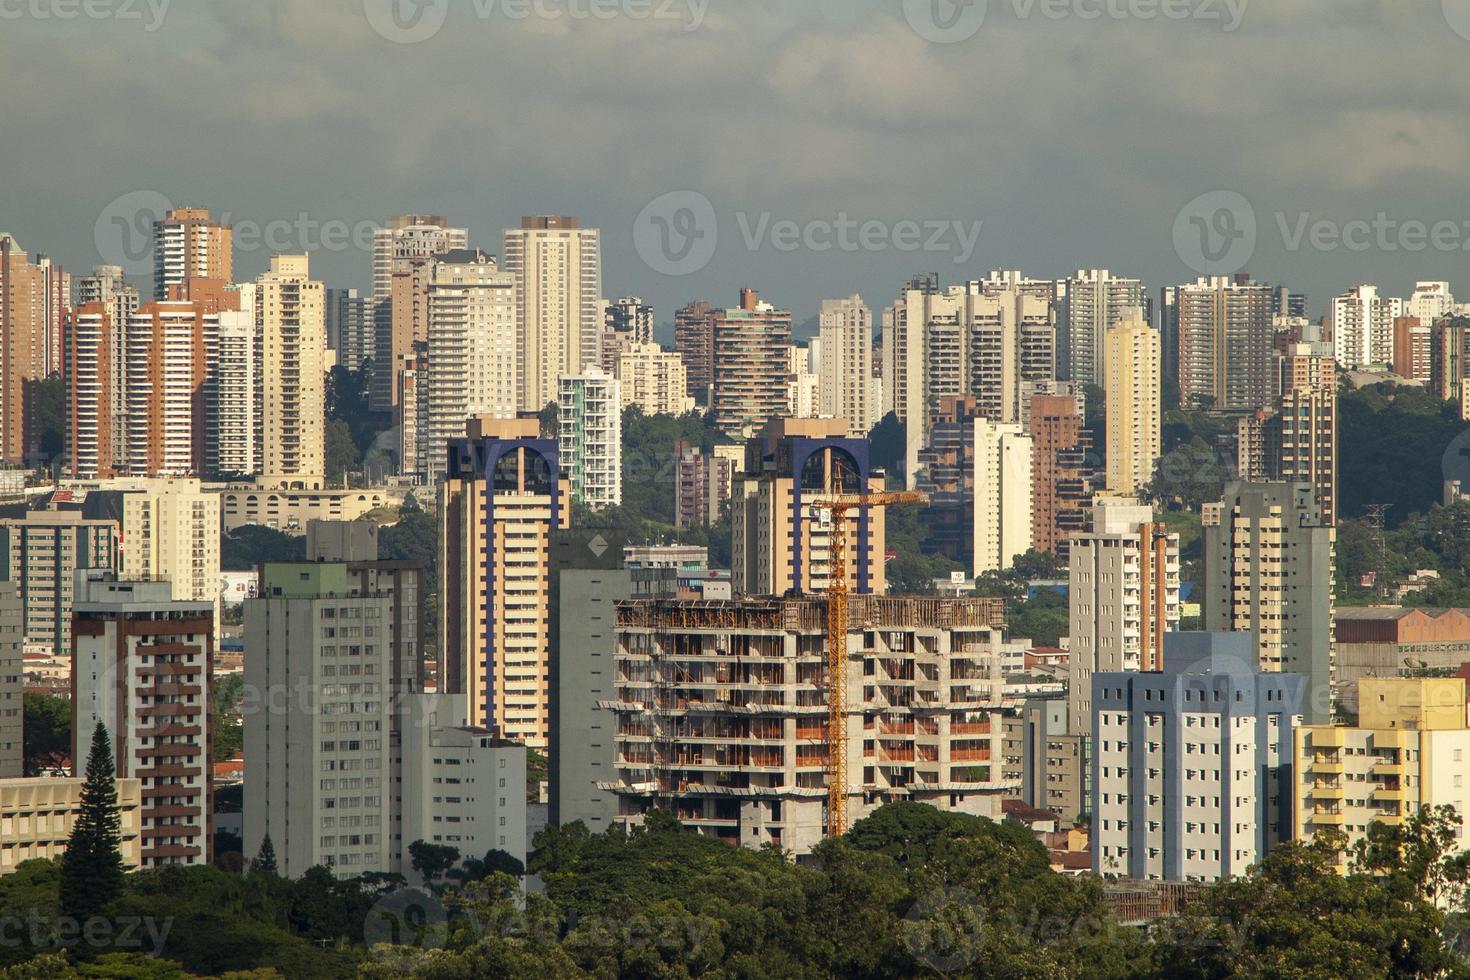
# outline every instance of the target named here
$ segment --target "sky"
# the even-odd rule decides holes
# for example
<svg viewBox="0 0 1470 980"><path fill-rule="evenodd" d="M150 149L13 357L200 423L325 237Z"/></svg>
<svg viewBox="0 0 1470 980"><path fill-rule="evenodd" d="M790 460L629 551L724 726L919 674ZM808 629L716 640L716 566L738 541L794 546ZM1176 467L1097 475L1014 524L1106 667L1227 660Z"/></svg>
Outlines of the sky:
<svg viewBox="0 0 1470 980"><path fill-rule="evenodd" d="M236 278L263 272L272 250L311 251L314 274L334 287L370 285L370 227L400 212L445 214L490 252L522 214L571 214L602 231L604 295L643 295L662 322L693 297L733 304L742 285L806 320L825 299L860 293L877 312L920 270L955 283L1004 267L1047 278L1094 266L1142 278L1149 289L1239 269L1305 293L1315 318L1334 294L1362 281L1401 296L1419 279L1446 279L1470 300L1470 99L1470 0L965 0L543 0L0 0L0 229L79 272L102 260L148 269L140 228L166 205L206 206L236 226Z"/></svg>

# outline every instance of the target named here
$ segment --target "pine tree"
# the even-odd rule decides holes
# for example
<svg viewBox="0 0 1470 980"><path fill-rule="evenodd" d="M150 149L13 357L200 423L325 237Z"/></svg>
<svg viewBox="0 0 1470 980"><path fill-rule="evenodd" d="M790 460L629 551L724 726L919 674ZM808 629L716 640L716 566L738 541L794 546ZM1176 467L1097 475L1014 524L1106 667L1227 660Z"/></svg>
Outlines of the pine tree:
<svg viewBox="0 0 1470 980"><path fill-rule="evenodd" d="M100 721L94 729L78 813L62 861L59 894L62 913L82 923L101 913L123 890L124 867L121 852L121 821L118 804L112 744L106 728Z"/></svg>
<svg viewBox="0 0 1470 980"><path fill-rule="evenodd" d="M251 862L249 871L252 875L259 873L274 875L279 875L273 843L268 832L263 838L257 855Z"/></svg>

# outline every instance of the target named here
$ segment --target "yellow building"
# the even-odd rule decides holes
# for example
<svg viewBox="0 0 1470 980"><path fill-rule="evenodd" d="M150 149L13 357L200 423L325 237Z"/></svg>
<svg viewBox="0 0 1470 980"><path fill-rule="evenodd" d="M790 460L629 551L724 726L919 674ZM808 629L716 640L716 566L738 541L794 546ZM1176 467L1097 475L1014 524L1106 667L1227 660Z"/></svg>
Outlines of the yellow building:
<svg viewBox="0 0 1470 980"><path fill-rule="evenodd" d="M1359 679L1359 722L1358 726L1307 725L1295 732L1296 779L1294 837L1307 840L1326 827L1346 833L1350 848L1374 820L1397 825L1421 806L1453 805L1462 816L1468 813L1467 763L1470 759L1470 728L1467 723L1464 678L1363 678ZM1346 854L1340 859L1339 870L1346 872ZM1463 846L1466 830L1462 827L1459 834Z"/></svg>
<svg viewBox="0 0 1470 980"><path fill-rule="evenodd" d="M20 777L0 779L0 875L12 873L23 861L35 859L58 859L63 855L81 803L83 778ZM121 854L126 870L136 870L140 862L140 815L141 781L135 777L116 780L121 826Z"/></svg>
<svg viewBox="0 0 1470 980"><path fill-rule="evenodd" d="M1109 491L1122 496L1135 496L1152 479L1155 463L1161 454L1161 347L1159 334L1135 312L1108 331L1105 337L1106 405L1106 484Z"/></svg>

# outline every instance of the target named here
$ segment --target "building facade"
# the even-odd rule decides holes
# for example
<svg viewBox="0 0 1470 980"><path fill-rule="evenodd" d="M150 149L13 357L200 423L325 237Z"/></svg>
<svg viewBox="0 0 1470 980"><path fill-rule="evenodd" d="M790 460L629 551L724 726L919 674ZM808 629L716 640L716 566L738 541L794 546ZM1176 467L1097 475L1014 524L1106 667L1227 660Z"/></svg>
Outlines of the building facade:
<svg viewBox="0 0 1470 980"><path fill-rule="evenodd" d="M1158 332L1138 318L1119 324L1107 333L1106 434L1106 487L1110 493L1131 496L1139 494L1153 478L1156 462L1162 454L1161 415L1160 341Z"/></svg>
<svg viewBox="0 0 1470 980"><path fill-rule="evenodd" d="M593 365L583 372L558 378L558 449L571 481L573 499L595 510L601 510L621 503L622 479L622 398L620 381Z"/></svg>
<svg viewBox="0 0 1470 980"><path fill-rule="evenodd" d="M558 378L601 363L598 346L602 329L600 231L582 227L577 218L569 216L523 216L520 227L505 230L502 257L506 271L515 275L521 335L520 410L535 413L557 398Z"/></svg>

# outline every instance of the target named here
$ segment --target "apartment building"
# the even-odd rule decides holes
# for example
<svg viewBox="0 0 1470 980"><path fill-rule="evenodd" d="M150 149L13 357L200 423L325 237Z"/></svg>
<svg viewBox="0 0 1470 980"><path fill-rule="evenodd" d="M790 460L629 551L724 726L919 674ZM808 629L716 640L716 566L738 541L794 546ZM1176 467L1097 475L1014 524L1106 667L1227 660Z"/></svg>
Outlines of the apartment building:
<svg viewBox="0 0 1470 980"><path fill-rule="evenodd" d="M1071 395L1036 394L1030 397L1027 430L1032 443L1031 494L1031 545L1037 550L1054 554L1064 561L1069 557L1071 535L1087 530L1092 494L1093 473L1091 436L1086 430L1081 398Z"/></svg>
<svg viewBox="0 0 1470 980"><path fill-rule="evenodd" d="M78 310L90 303L104 303L111 330L108 347L112 357L107 375L111 383L107 400L111 429L109 437L113 457L110 464L114 473L122 471L127 466L126 381L126 331L132 316L140 305L139 291L125 281L123 269L119 266L99 265L93 267L90 275L77 277L74 281L73 308Z"/></svg>
<svg viewBox="0 0 1470 980"><path fill-rule="evenodd" d="M254 301L261 347L260 362L262 454L261 479L271 485L303 490L322 487L325 473L325 388L326 354L323 283L310 278L308 255L272 255L270 269L256 280Z"/></svg>
<svg viewBox="0 0 1470 980"><path fill-rule="evenodd" d="M1432 344L1432 328L1430 323L1413 316L1400 316L1395 318L1393 325L1393 352L1391 362L1393 373L1411 382L1427 384L1432 376L1431 352Z"/></svg>
<svg viewBox="0 0 1470 980"><path fill-rule="evenodd" d="M374 358L376 348L374 303L370 297L360 296L355 288L327 288L325 292L325 325L328 347L336 352L336 363L348 370L358 371L364 361Z"/></svg>
<svg viewBox="0 0 1470 980"><path fill-rule="evenodd" d="M425 350L427 418L418 420L428 426L422 466L415 469L432 477L443 472L446 444L465 437L468 420L480 416L515 418L519 397L519 372L516 276L499 270L495 257L478 250L453 249L439 254L430 273L427 292L428 320ZM411 400L404 396L398 402L405 407ZM415 382L425 380L416 370Z"/></svg>
<svg viewBox="0 0 1470 980"><path fill-rule="evenodd" d="M1101 385L1105 377L1105 339L1108 331L1144 308L1147 301L1143 284L1139 279L1114 275L1107 269L1079 269L1074 275L1056 283L1058 311L1057 322L1057 377L1083 385L1092 384Z"/></svg>
<svg viewBox="0 0 1470 980"><path fill-rule="evenodd" d="M695 401L688 393L687 369L683 358L679 353L665 350L657 343L635 341L624 345L609 372L619 380L623 408L637 405L645 415L665 414L681 415L694 411Z"/></svg>
<svg viewBox="0 0 1470 980"><path fill-rule="evenodd" d="M208 367L206 337L217 332L219 313L206 312L201 304L187 300L169 300L146 303L129 320L126 341L126 373L128 474L140 477L183 477L204 472L206 438L205 396Z"/></svg>
<svg viewBox="0 0 1470 980"><path fill-rule="evenodd" d="M521 367L519 408L535 413L557 398L559 376L578 373L588 366L600 364L599 344L604 322L602 312L600 231L583 227L575 216L523 216L519 228L505 230L502 258L505 270L515 276L519 311Z"/></svg>
<svg viewBox="0 0 1470 980"><path fill-rule="evenodd" d="M819 598L751 599L694 603L638 598L617 603L615 694L599 704L615 717L616 776L602 787L618 796L618 824L635 827L653 806L666 808L702 834L751 848L770 844L801 856L821 841L827 827L828 774L826 608ZM1002 675L995 644L1002 614L1000 600L854 596L849 608L846 763L848 817L855 821L888 801L911 800L998 819L1000 800L1018 787L1002 777L1003 720L1000 714Z"/></svg>
<svg viewBox="0 0 1470 980"><path fill-rule="evenodd" d="M0 581L0 780L23 775L24 753L23 726L24 650L24 615L18 588L13 582Z"/></svg>
<svg viewBox="0 0 1470 980"><path fill-rule="evenodd" d="M1202 615L1205 628L1249 633L1256 652L1255 663L1265 672L1289 672L1302 676L1305 686L1304 717L1314 725L1330 720L1335 678L1333 618L1334 529L1322 519L1311 483L1234 483L1227 485L1224 500L1203 507Z"/></svg>
<svg viewBox="0 0 1470 980"><path fill-rule="evenodd" d="M1253 665L1250 637L1236 633L1174 633L1169 636L1163 667L1159 671L1098 673L1092 678L1094 765L1092 797L1093 873L1149 880L1208 882L1242 876L1292 833L1293 741L1300 717L1303 680L1294 674L1262 672Z"/></svg>
<svg viewBox="0 0 1470 980"><path fill-rule="evenodd" d="M1016 714L1005 717L1005 760L1003 774L1007 780L1017 780L1020 784L1019 798L1031 806L1053 813L1064 821L1076 821L1089 812L1091 777L1091 735L1071 733L1068 723L1068 703L1064 697L1037 697L1027 699Z"/></svg>
<svg viewBox="0 0 1470 980"><path fill-rule="evenodd" d="M1106 488L1111 493L1135 497L1152 481L1156 463L1162 454L1160 348L1159 333L1136 316L1111 329L1106 337L1107 369L1106 398Z"/></svg>
<svg viewBox="0 0 1470 980"><path fill-rule="evenodd" d="M207 208L176 208L166 213L163 218L153 223L153 300L160 301L169 299L169 287L179 286L191 279L207 279L229 282L233 276L232 253L232 229L213 221Z"/></svg>
<svg viewBox="0 0 1470 980"><path fill-rule="evenodd" d="M972 577L1009 568L1015 559L1032 549L1032 509L1034 440L1019 423L994 423L983 417L973 420L973 480L970 555L970 572Z"/></svg>
<svg viewBox="0 0 1470 980"><path fill-rule="evenodd" d="M139 813L140 867L211 864L213 851L212 698L216 608L212 602L174 600L169 582L120 580L114 573L91 569L78 576L72 627L73 771L86 771L93 731L99 722L108 729L116 756L117 776L137 779L142 783Z"/></svg>
<svg viewBox="0 0 1470 980"><path fill-rule="evenodd" d="M553 529L568 527L571 498L570 481L564 477L556 442L540 438L536 418L509 420L473 420L467 438L449 446L448 477L439 489L438 516L440 523L439 568L445 570L441 587L438 691L468 696L466 724L490 728L497 734L543 750L549 738L547 681L550 625L548 548Z"/></svg>
<svg viewBox="0 0 1470 980"><path fill-rule="evenodd" d="M791 313L760 300L755 289L741 288L739 308L711 311L711 406L716 426L729 435L748 436L758 432L770 420L788 415L788 389Z"/></svg>
<svg viewBox="0 0 1470 980"><path fill-rule="evenodd" d="M117 338L108 304L99 301L81 305L68 317L63 371L67 389L67 469L72 477L107 478L115 474L113 440L115 430L113 417L115 385L112 376L115 363L112 347Z"/></svg>
<svg viewBox="0 0 1470 980"><path fill-rule="evenodd" d="M1332 299L1330 316L1335 354L1339 366L1351 371L1371 365L1388 365L1392 363L1394 352L1394 323L1404 312L1402 299L1380 295L1376 286L1363 283Z"/></svg>
<svg viewBox="0 0 1470 980"><path fill-rule="evenodd" d="M1220 409L1254 409L1266 404L1269 398L1274 334L1273 315L1275 290L1268 284L1253 282L1244 273L1234 276L1201 277L1193 283L1177 286L1174 295L1174 314L1177 323L1178 377L1182 405L1203 405Z"/></svg>
<svg viewBox="0 0 1470 980"><path fill-rule="evenodd" d="M685 362L688 393L701 406L708 407L711 403L711 390L713 382L713 337L714 311L707 300L695 300L678 309L675 314L675 349Z"/></svg>
<svg viewBox="0 0 1470 980"><path fill-rule="evenodd" d="M1441 319L1455 313L1456 301L1447 281L1417 281L1410 295L1404 300L1403 314L1417 319L1423 324L1430 326Z"/></svg>
<svg viewBox="0 0 1470 980"><path fill-rule="evenodd" d="M819 354L817 366L820 396L819 415L847 420L851 431L866 435L881 419L881 392L873 375L873 316L871 310L858 294L846 298L823 300L819 314Z"/></svg>
<svg viewBox="0 0 1470 980"><path fill-rule="evenodd" d="M1400 825L1421 808L1449 805L1462 815L1470 811L1470 786L1465 786L1464 763L1470 750L1470 729L1466 722L1466 686L1464 677L1361 677L1357 682L1358 724L1347 726L1327 724L1302 726L1294 733L1294 837L1306 840L1327 829L1346 834L1346 849L1339 854L1338 872L1347 873L1347 854L1375 821L1390 826ZM1457 846L1464 847L1464 826L1456 829Z"/></svg>
<svg viewBox="0 0 1470 980"><path fill-rule="evenodd" d="M1070 643L1067 714L1073 735L1090 733L1093 706L1090 700L1093 675L1100 672L1157 671L1164 665L1165 635L1180 628L1180 537L1154 521L1152 508L1126 499L1099 497L1094 504L1092 531L1072 536L1068 571Z"/></svg>
<svg viewBox="0 0 1470 980"><path fill-rule="evenodd" d="M24 622L23 635L27 648L59 655L71 650L72 607L75 574L80 569L117 569L119 565L119 526L112 520L87 520L78 512L33 511L20 516L0 519L0 579L15 583L21 601Z"/></svg>
<svg viewBox="0 0 1470 980"><path fill-rule="evenodd" d="M1252 482L1305 482L1313 484L1319 512L1325 523L1336 524L1338 428L1335 367L1331 356L1315 352L1318 344L1294 344L1278 360L1280 394L1273 409L1261 409L1237 420L1237 469L1240 479Z"/></svg>
<svg viewBox="0 0 1470 980"><path fill-rule="evenodd" d="M782 595L792 588L803 593L823 592L831 581L833 535L839 530L829 511L814 503L838 489L845 494L882 491L882 479L870 469L868 440L849 438L842 419L772 419L760 437L747 443L744 469L734 476L730 506L732 522L732 576L735 592L750 595ZM884 567L884 519L882 509L865 507L849 510L841 530L845 534L848 589L857 593L881 593L887 588Z"/></svg>
<svg viewBox="0 0 1470 980"><path fill-rule="evenodd" d="M632 343L653 344L655 321L653 306L637 296L624 296L611 301L603 301L603 332L627 338Z"/></svg>
<svg viewBox="0 0 1470 980"><path fill-rule="evenodd" d="M241 478L254 476L263 470L261 416L263 391L260 384L261 348L254 308L255 290L248 288L241 290L242 310L219 313L206 399L205 469L211 475Z"/></svg>
<svg viewBox="0 0 1470 980"><path fill-rule="evenodd" d="M683 441L676 441L674 449L675 461L675 526L679 528L717 523L730 506L734 476L743 467L745 451L742 445L716 445L708 453Z"/></svg>
<svg viewBox="0 0 1470 980"><path fill-rule="evenodd" d="M81 811L82 790L86 780L81 777L13 777L0 777L0 876L12 873L27 860L59 861L65 854L75 822ZM141 863L140 833L141 779L120 777L115 783L119 821L119 851L125 871L137 870Z"/></svg>
<svg viewBox="0 0 1470 980"><path fill-rule="evenodd" d="M48 298L46 273L39 264L28 261L27 254L11 236L0 232L0 463L25 463L27 454L31 450L35 428L28 402L33 385L48 376L46 344Z"/></svg>
<svg viewBox="0 0 1470 980"><path fill-rule="evenodd" d="M622 487L622 398L620 381L595 366L589 366L585 371L558 378L558 448L570 479L573 498L596 511L620 504Z"/></svg>
<svg viewBox="0 0 1470 980"><path fill-rule="evenodd" d="M373 286L369 303L373 324L372 354L376 370L370 398L373 411L388 412L396 407L395 394L401 359L408 355L415 340L424 341L426 330L426 270L434 256L450 250L468 248L467 229L452 227L443 215L406 214L391 217L386 226L374 230L372 267ZM398 281L395 295L395 277Z"/></svg>

